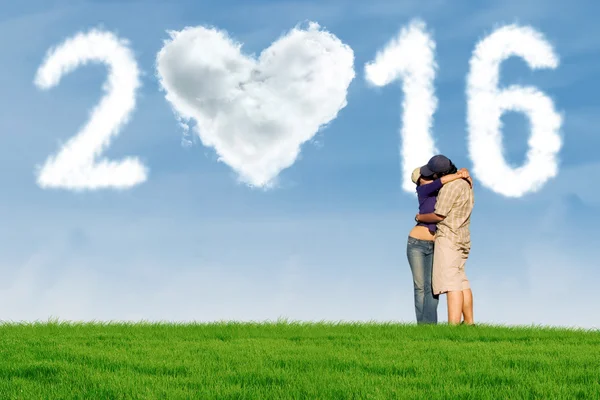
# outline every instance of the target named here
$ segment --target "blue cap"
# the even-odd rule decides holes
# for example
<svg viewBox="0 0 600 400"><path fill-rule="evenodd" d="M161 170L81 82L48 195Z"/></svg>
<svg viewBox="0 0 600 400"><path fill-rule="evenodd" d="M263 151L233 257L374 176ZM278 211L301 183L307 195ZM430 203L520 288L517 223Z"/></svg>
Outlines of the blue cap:
<svg viewBox="0 0 600 400"><path fill-rule="evenodd" d="M453 164L450 159L449 159L443 155L434 155L429 161L426 165L421 167L420 172L422 176L429 177L435 174L443 173L448 171L452 168Z"/></svg>

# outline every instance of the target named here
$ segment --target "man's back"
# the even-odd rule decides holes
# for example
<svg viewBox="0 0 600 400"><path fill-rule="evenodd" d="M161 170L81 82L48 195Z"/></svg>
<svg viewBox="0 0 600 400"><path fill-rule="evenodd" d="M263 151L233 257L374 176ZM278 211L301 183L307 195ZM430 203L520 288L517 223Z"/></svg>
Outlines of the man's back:
<svg viewBox="0 0 600 400"><path fill-rule="evenodd" d="M470 247L470 218L474 204L474 196L473 191L468 182L462 178L445 185L440 189L435 208L435 213L440 215L445 216L444 220L438 223L436 237L446 237L459 247L469 249Z"/></svg>

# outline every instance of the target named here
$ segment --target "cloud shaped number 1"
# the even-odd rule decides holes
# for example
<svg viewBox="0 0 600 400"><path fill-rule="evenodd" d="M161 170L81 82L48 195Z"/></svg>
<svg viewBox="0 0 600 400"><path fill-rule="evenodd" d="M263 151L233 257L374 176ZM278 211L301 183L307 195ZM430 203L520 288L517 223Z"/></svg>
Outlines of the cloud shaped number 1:
<svg viewBox="0 0 600 400"><path fill-rule="evenodd" d="M425 23L419 20L413 20L407 27L402 28L398 36L390 41L383 50L377 54L375 60L366 64L365 73L368 82L379 87L385 86L396 80L402 80L402 89L404 94L401 135L402 145L401 153L402 163L403 189L408 192L414 193L415 187L410 178L412 172L417 166L422 165L438 151L431 132L433 118L438 102L435 93L434 81L437 65L435 61L435 43L426 29Z"/></svg>
<svg viewBox="0 0 600 400"><path fill-rule="evenodd" d="M79 33L48 52L47 57L37 72L34 83L39 89L49 89L59 84L62 77L80 66L92 61L107 64L109 71L108 78L103 88L106 92L99 105L94 109L88 122L80 131L65 144L56 156L50 156L38 171L37 182L42 188L61 188L73 190L112 188L126 189L143 182L147 179L147 169L136 157L128 157L121 161L112 161L98 158L127 122L136 102L136 91L140 86L138 66L127 42L119 39L110 32L92 30L87 33Z"/></svg>

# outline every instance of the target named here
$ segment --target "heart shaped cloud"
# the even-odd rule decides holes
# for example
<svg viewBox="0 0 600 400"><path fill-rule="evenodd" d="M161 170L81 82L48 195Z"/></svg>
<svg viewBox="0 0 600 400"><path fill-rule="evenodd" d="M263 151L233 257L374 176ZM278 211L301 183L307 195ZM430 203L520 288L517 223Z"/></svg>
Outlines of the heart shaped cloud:
<svg viewBox="0 0 600 400"><path fill-rule="evenodd" d="M269 187L281 171L294 163L300 152L301 145L312 138L320 128L336 118L339 111L346 106L347 89L355 76L353 50L334 35L321 29L317 23L309 23L307 29L295 28L277 40L256 59L241 54L242 45L229 38L226 32L214 28L198 27L168 32L171 37L157 55L157 74L161 85L166 92L166 98L187 130L189 120L195 120L195 129L204 145L214 148L222 161L235 170L242 181L252 186Z"/></svg>

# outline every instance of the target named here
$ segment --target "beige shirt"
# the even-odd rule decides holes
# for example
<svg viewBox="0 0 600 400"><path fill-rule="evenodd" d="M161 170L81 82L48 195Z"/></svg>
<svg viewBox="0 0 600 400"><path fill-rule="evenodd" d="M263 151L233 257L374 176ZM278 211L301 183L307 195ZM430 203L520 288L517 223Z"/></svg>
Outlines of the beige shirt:
<svg viewBox="0 0 600 400"><path fill-rule="evenodd" d="M468 182L462 179L458 179L444 185L440 190L436 200L435 213L445 217L445 219L437 224L436 237L444 237L450 239L452 243L463 249L470 249L471 242L470 237L470 219L474 203L474 196L473 191Z"/></svg>

